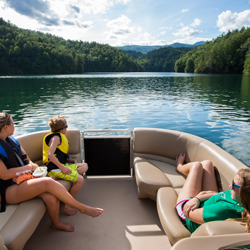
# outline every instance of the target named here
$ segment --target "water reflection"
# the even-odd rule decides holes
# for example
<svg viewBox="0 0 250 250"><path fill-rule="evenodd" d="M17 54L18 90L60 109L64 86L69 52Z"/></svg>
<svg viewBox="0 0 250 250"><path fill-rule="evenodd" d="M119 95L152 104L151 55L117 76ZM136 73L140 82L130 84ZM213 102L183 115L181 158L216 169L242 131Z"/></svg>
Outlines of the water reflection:
<svg viewBox="0 0 250 250"><path fill-rule="evenodd" d="M147 127L164 128L178 130L198 135L215 143L245 163L250 166L250 159L247 155L247 151L250 140L250 105L249 101L250 91L250 77L239 75L205 75L162 73L107 73L103 74L91 74L67 76L13 77L0 77L0 92L4 93L0 100L1 109L12 114L16 122L16 128L15 135L49 129L48 122L49 117L59 114L65 115L71 128L77 128L83 131L87 129L132 129L136 127Z"/></svg>

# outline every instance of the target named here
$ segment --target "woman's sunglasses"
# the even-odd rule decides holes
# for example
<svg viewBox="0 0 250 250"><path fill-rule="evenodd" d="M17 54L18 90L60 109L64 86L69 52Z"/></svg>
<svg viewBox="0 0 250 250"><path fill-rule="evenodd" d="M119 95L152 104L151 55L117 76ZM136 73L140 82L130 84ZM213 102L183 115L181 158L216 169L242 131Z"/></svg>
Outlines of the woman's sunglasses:
<svg viewBox="0 0 250 250"><path fill-rule="evenodd" d="M241 188L241 186L236 184L235 183L233 179L232 182L232 188L234 191L234 187Z"/></svg>

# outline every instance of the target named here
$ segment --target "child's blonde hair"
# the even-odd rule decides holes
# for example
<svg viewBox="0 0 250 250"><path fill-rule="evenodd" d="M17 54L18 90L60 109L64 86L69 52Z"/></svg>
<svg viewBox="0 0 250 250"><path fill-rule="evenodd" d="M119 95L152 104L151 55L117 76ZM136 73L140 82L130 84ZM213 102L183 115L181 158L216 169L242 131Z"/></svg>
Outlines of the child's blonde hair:
<svg viewBox="0 0 250 250"><path fill-rule="evenodd" d="M49 119L49 121L48 125L50 126L51 132L59 132L59 131L67 126L67 122L64 116L57 115L59 116L55 116Z"/></svg>

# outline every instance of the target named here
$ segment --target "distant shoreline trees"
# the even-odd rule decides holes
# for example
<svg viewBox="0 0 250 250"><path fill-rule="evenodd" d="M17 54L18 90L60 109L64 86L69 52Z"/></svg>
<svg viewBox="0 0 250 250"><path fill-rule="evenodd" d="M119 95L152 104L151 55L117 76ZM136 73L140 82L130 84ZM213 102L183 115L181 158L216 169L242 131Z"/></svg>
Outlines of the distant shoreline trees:
<svg viewBox="0 0 250 250"><path fill-rule="evenodd" d="M166 47L162 48L159 48L149 52L146 54L142 54L141 52L129 51L124 51L130 56L134 58L139 64L143 66L146 72L174 72L174 68L176 60L177 60L181 57L180 56L185 54L193 48L185 47L174 48L172 47Z"/></svg>
<svg viewBox="0 0 250 250"><path fill-rule="evenodd" d="M10 23L0 18L0 75L16 75L39 74L69 74L89 72L133 72L144 71L143 67L127 55L123 50L114 48L108 45L102 45L95 42L88 43L87 42L68 40L49 34L21 29Z"/></svg>
<svg viewBox="0 0 250 250"><path fill-rule="evenodd" d="M126 51L118 49L106 44L99 44L95 42L87 42L68 40L49 34L22 29L0 18L0 75L22 75L45 74L80 74L86 72L175 72L202 73L229 73L246 74L250 75L250 28L231 31L216 38L209 42L194 48L182 47L175 48L171 47L167 47L156 49L145 54L133 51Z"/></svg>
<svg viewBox="0 0 250 250"><path fill-rule="evenodd" d="M241 27L241 30L228 31L228 34L223 34L212 41L208 42L205 44L195 48L183 55L176 61L175 66L175 72L198 73L213 73L242 74L242 73L250 75L250 28Z"/></svg>

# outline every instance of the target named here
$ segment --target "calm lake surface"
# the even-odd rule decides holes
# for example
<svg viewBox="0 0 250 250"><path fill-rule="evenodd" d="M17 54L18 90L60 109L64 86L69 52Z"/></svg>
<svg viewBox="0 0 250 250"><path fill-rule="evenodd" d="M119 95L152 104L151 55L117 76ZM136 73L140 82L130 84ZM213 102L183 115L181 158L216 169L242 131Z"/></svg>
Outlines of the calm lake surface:
<svg viewBox="0 0 250 250"><path fill-rule="evenodd" d="M50 117L60 114L65 116L68 122L69 128L76 128L82 131L89 129L128 129L132 130L136 127L162 128L176 130L194 134L209 140L221 147L250 167L249 147L250 143L250 77L243 75L210 75L175 73L96 73L98 74L39 76L0 77L0 91L1 95L0 106L2 110L12 115L16 125L15 136L32 132L49 129L48 122Z"/></svg>

